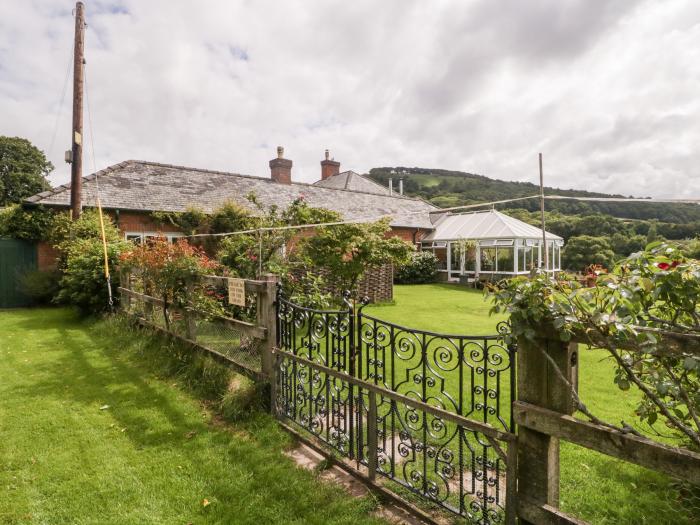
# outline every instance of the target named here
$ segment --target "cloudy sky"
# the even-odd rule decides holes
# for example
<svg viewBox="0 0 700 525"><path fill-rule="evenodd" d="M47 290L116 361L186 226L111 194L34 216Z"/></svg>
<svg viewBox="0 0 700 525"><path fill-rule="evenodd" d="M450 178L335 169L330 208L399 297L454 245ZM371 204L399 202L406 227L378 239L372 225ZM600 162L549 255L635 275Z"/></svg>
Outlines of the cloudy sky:
<svg viewBox="0 0 700 525"><path fill-rule="evenodd" d="M414 166L462 170L508 180L537 181L537 152L543 151L547 185L644 195L700 197L700 2L696 0L429 0L277 1L87 0L86 65L97 169L129 158L269 176L267 164L280 144L294 163L293 179L310 182L319 178L323 149L328 148L342 167L362 172L376 166ZM70 80L62 106L61 100L72 51L74 1L66 0L0 0L0 135L25 136L46 152L57 167L52 182L67 182L69 169L62 159L70 141ZM86 171L93 171L90 156L85 159Z"/></svg>

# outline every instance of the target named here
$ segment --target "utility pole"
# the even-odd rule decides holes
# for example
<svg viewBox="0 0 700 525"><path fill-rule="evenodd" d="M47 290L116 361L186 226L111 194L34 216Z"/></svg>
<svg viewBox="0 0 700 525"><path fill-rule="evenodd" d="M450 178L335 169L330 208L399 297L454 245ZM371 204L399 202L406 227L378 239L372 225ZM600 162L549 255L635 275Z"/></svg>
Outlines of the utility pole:
<svg viewBox="0 0 700 525"><path fill-rule="evenodd" d="M544 268L546 272L549 266L549 252L546 238L545 221L545 201L544 196L543 173L543 168L542 153L539 153L539 165L540 187L540 199L541 221L542 235L544 255Z"/></svg>
<svg viewBox="0 0 700 525"><path fill-rule="evenodd" d="M75 10L74 61L73 92L72 137L72 153L70 157L71 165L71 214L73 220L77 220L80 216L82 208L82 164L83 142L83 75L84 53L84 34L85 30L84 11L84 6L83 2L77 2Z"/></svg>

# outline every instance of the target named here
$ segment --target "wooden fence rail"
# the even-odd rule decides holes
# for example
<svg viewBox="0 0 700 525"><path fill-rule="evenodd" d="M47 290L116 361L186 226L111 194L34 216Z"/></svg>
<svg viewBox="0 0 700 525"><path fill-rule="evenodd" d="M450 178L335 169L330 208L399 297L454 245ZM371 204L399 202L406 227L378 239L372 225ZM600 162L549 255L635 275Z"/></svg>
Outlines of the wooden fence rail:
<svg viewBox="0 0 700 525"><path fill-rule="evenodd" d="M580 525L586 523L559 510L559 446L561 439L619 459L657 471L694 484L700 484L700 454L687 450L658 443L652 440L572 417L577 407L570 387L578 385L578 342L561 342L548 326L530 326L541 338L535 341L522 338L518 341L517 364L517 385L518 399L513 406L513 416L517 424L518 466L517 513L522 524L569 524Z"/></svg>

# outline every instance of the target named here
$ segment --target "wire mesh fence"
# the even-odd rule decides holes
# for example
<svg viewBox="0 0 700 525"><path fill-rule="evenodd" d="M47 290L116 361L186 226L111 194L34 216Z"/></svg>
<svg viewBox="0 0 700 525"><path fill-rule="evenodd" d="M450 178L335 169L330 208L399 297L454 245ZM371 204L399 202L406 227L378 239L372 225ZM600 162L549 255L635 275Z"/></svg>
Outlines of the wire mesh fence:
<svg viewBox="0 0 700 525"><path fill-rule="evenodd" d="M240 366L257 372L261 372L261 340L247 334L221 319L213 318L199 318L196 322L197 344L223 355Z"/></svg>
<svg viewBox="0 0 700 525"><path fill-rule="evenodd" d="M123 311L146 324L188 341L203 349L210 351L222 356L240 369L257 374L262 371L262 340L251 333L255 331L254 324L232 318L188 310L180 310L164 305L162 300L131 290L121 290L127 297L122 302Z"/></svg>

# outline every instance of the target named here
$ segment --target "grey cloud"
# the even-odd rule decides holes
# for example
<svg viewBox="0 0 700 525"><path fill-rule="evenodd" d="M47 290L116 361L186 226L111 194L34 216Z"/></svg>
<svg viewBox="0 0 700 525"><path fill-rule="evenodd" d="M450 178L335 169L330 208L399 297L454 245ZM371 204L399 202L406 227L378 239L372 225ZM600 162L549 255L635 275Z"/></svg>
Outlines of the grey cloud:
<svg viewBox="0 0 700 525"><path fill-rule="evenodd" d="M694 52L700 45L700 7L691 0L652 2L585 0L437 0L432 2L306 1L208 2L202 9L187 1L160 0L108 2L88 0L87 67L98 168L130 157L268 176L267 162L281 143L295 163L294 178L308 182L317 179L323 150L328 147L344 167L362 171L378 165L411 165L460 169L511 180L537 180L537 151L543 151L549 184L620 193L700 195L700 123L700 66ZM27 136L43 149L49 148L72 42L72 18L62 2L39 0L4 4L0 28L0 134ZM65 182L68 172L61 156L70 135L69 101L65 101L51 158L57 167L54 182Z"/></svg>

